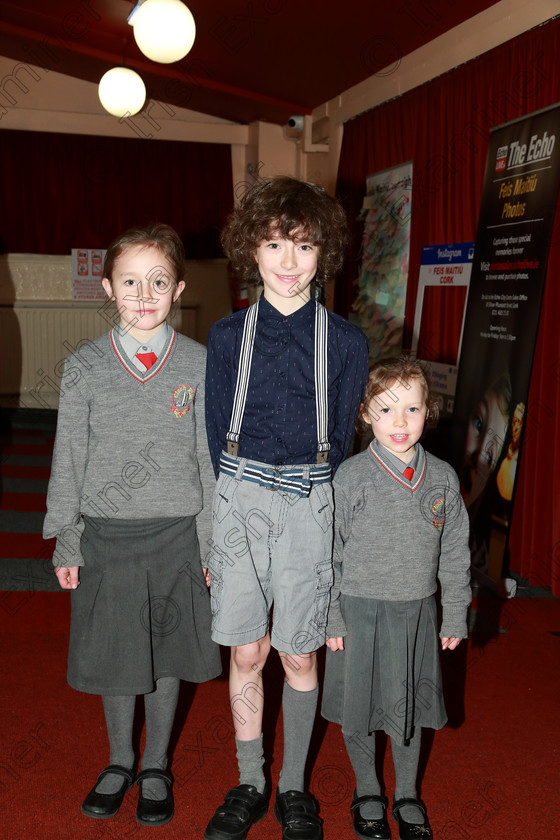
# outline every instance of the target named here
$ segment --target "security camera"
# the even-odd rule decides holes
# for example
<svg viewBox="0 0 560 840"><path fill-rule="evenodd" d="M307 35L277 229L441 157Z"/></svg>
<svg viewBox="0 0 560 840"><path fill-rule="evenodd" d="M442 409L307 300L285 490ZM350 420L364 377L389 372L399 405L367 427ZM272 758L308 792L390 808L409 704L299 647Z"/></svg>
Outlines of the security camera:
<svg viewBox="0 0 560 840"><path fill-rule="evenodd" d="M289 118L288 122L288 126L293 129L300 130L298 131L303 131L304 125L304 117L301 115L294 115Z"/></svg>

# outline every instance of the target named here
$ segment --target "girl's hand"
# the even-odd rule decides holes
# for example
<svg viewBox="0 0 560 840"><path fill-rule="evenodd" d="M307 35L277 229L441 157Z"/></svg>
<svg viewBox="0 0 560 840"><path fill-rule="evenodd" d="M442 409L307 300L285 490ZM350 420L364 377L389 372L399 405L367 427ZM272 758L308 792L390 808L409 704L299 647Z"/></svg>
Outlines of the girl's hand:
<svg viewBox="0 0 560 840"><path fill-rule="evenodd" d="M344 641L343 637L334 637L326 639L326 644L329 649L334 652L338 650L344 650Z"/></svg>
<svg viewBox="0 0 560 840"><path fill-rule="evenodd" d="M207 588L209 588L211 584L211 579L209 570L210 569L202 567L204 568L202 569L204 578Z"/></svg>
<svg viewBox="0 0 560 840"><path fill-rule="evenodd" d="M61 588L73 590L79 586L79 566L73 567L55 567L54 570Z"/></svg>
<svg viewBox="0 0 560 840"><path fill-rule="evenodd" d="M442 650L448 649L453 650L458 646L461 641L461 638L451 637L452 638L444 637L441 640L441 644Z"/></svg>

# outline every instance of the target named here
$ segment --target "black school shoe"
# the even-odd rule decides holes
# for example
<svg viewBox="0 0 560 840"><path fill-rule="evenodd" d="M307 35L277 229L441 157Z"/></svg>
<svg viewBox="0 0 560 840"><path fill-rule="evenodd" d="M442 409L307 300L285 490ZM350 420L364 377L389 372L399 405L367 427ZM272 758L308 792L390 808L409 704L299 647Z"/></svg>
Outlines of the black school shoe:
<svg viewBox="0 0 560 840"><path fill-rule="evenodd" d="M224 802L217 810L211 819L204 834L205 840L244 840L253 824L264 818L268 809L268 802L266 793L260 794L254 785L243 784L231 789L226 795Z"/></svg>
<svg viewBox="0 0 560 840"><path fill-rule="evenodd" d="M353 827L354 833L364 840L390 840L391 836L390 828L386 816L386 810L388 805L388 801L386 797L378 795L365 795L357 798L354 791L354 797L350 809L352 817ZM382 805L383 809L383 816L379 819L371 819L362 817L360 810L360 806L368 802L376 802Z"/></svg>
<svg viewBox="0 0 560 840"><path fill-rule="evenodd" d="M427 820L427 813L425 805L419 800L412 798L403 798L393 802L392 814L399 827L399 840L432 840L433 836ZM424 824L409 823L400 816L400 809L407 805L415 805L422 813L425 820Z"/></svg>
<svg viewBox="0 0 560 840"><path fill-rule="evenodd" d="M140 772L137 777L136 782L139 787L139 797L137 806L136 817L137 822L143 825L150 826L161 826L170 822L174 814L174 802L172 790L172 780L168 773L161 769L157 768L148 768ZM167 793L165 798L155 800L144 798L142 791L142 783L150 778L157 779L164 781L167 786Z"/></svg>
<svg viewBox="0 0 560 840"><path fill-rule="evenodd" d="M125 795L132 785L134 780L134 775L133 771L120 765L110 765L100 773L95 785L82 803L81 810L84 815L99 819L109 819L116 815L121 805ZM111 794L97 793L96 788L103 778L110 774L118 775L124 778L120 789L115 793Z"/></svg>
<svg viewBox="0 0 560 840"><path fill-rule="evenodd" d="M311 796L304 792L291 790L283 793L277 791L274 815L282 827L282 840L322 840L322 820L318 817L316 803Z"/></svg>

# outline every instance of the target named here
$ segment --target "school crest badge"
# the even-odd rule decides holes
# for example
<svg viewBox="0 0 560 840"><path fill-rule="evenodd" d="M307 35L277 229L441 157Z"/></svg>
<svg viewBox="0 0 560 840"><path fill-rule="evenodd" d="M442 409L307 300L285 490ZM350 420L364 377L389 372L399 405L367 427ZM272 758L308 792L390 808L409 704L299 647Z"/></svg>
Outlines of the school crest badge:
<svg viewBox="0 0 560 840"><path fill-rule="evenodd" d="M431 507L433 525L439 530L441 530L445 522L445 498L441 497L434 502Z"/></svg>
<svg viewBox="0 0 560 840"><path fill-rule="evenodd" d="M190 385L182 384L173 391L171 409L176 417L182 417L189 411L194 399L195 391Z"/></svg>

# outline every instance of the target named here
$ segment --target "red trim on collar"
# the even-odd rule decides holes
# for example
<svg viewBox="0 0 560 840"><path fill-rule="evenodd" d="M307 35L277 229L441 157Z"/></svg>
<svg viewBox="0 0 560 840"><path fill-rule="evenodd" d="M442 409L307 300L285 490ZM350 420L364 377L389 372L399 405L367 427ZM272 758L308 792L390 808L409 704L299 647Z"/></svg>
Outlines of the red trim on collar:
<svg viewBox="0 0 560 840"><path fill-rule="evenodd" d="M113 330L111 330L110 335L111 344L117 358L128 373L137 381L144 384L156 376L163 367L167 360L174 345L176 337L176 333L173 329L173 335L167 351L164 356L159 358L150 370L150 375L144 378L140 378L135 370L119 352L113 338Z"/></svg>
<svg viewBox="0 0 560 840"><path fill-rule="evenodd" d="M413 493L418 489L423 480L427 466L427 458L424 459L424 464L422 472L414 483L412 484L404 479L403 476L387 466L373 450L370 443L367 449L378 464L401 485ZM418 473L415 470L415 475Z"/></svg>

